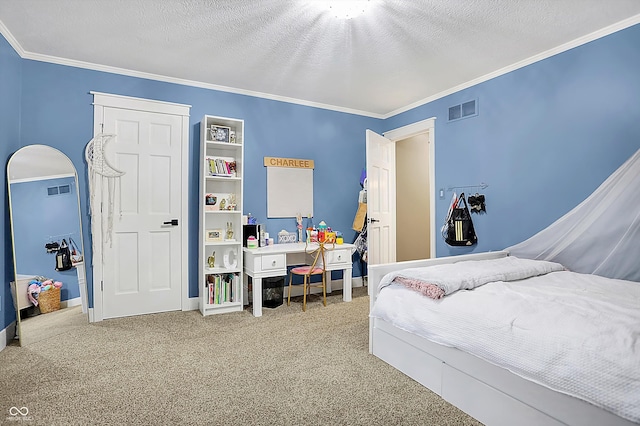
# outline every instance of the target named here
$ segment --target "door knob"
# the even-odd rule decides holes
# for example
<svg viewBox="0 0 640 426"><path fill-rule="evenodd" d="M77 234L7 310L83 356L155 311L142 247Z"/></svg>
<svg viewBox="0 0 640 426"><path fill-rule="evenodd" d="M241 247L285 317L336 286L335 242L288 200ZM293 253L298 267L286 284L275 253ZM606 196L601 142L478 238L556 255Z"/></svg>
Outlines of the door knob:
<svg viewBox="0 0 640 426"><path fill-rule="evenodd" d="M379 222L379 220L371 218L370 217L369 222L372 223Z"/></svg>
<svg viewBox="0 0 640 426"><path fill-rule="evenodd" d="M171 221L167 221L163 222L164 225L168 225L177 226L178 224L178 219L172 219Z"/></svg>

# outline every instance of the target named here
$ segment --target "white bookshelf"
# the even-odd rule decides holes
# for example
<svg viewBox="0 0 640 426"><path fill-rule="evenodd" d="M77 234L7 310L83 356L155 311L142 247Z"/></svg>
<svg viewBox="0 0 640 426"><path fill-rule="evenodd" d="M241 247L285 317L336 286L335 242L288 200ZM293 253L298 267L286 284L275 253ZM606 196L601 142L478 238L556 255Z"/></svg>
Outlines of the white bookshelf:
<svg viewBox="0 0 640 426"><path fill-rule="evenodd" d="M199 305L202 315L207 315L239 311L243 310L242 283L241 275L243 270L242 241L243 174L244 164L244 120L205 115L200 124L201 131L200 141L199 242ZM209 259L215 251L214 267L209 267ZM227 238L227 228L233 231L232 239Z"/></svg>

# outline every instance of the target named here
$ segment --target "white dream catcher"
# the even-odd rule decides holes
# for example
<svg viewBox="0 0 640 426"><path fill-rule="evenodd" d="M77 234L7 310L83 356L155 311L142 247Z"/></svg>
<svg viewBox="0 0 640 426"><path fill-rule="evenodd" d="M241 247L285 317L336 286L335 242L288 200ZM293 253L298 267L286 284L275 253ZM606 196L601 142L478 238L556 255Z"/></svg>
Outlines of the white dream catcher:
<svg viewBox="0 0 640 426"><path fill-rule="evenodd" d="M116 179L118 183L120 189L120 177L126 173L119 170L111 165L105 155L105 146L117 135L100 133L93 138L87 145L85 151L85 157L88 164L90 200L90 206L91 216L94 217L96 212L101 209L101 203L96 204L95 195L96 185L100 185L103 190L106 182L107 192L107 220L106 233L101 223L100 229L103 244L112 243L111 239L112 235L116 187L115 189ZM102 190L101 194L105 194Z"/></svg>

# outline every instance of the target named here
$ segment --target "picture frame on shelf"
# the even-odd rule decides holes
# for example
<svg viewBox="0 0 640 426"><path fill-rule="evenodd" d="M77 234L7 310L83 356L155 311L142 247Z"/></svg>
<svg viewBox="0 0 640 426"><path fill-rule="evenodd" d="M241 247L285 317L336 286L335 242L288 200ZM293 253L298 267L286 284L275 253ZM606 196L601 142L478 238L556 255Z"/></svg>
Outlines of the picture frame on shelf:
<svg viewBox="0 0 640 426"><path fill-rule="evenodd" d="M226 126L215 125L211 125L210 130L210 134L211 140L215 142L219 142L230 143L231 132L231 128Z"/></svg>
<svg viewBox="0 0 640 426"><path fill-rule="evenodd" d="M237 206L236 201L236 195L232 193L205 193L205 211L235 211Z"/></svg>
<svg viewBox="0 0 640 426"><path fill-rule="evenodd" d="M205 211L215 211L219 210L219 207L217 194L210 193L206 193L208 194L205 194Z"/></svg>
<svg viewBox="0 0 640 426"><path fill-rule="evenodd" d="M211 230L206 230L205 241L208 242L219 242L223 241L224 233L225 232L221 229L209 229Z"/></svg>

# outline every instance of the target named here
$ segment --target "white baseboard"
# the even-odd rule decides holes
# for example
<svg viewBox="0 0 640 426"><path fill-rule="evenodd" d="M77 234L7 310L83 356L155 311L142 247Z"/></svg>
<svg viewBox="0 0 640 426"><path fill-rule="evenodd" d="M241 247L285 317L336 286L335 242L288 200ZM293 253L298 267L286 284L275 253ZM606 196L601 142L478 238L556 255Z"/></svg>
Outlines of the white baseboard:
<svg viewBox="0 0 640 426"><path fill-rule="evenodd" d="M197 310L199 309L199 299L198 297L192 298L194 297L190 297L183 308L182 311L186 311Z"/></svg>
<svg viewBox="0 0 640 426"><path fill-rule="evenodd" d="M62 309L80 305L82 304L80 296L76 298L65 300L60 302L60 308Z"/></svg>
<svg viewBox="0 0 640 426"><path fill-rule="evenodd" d="M0 351L4 350L7 345L14 339L16 327L16 323L17 322L13 321L4 329L0 331Z"/></svg>

